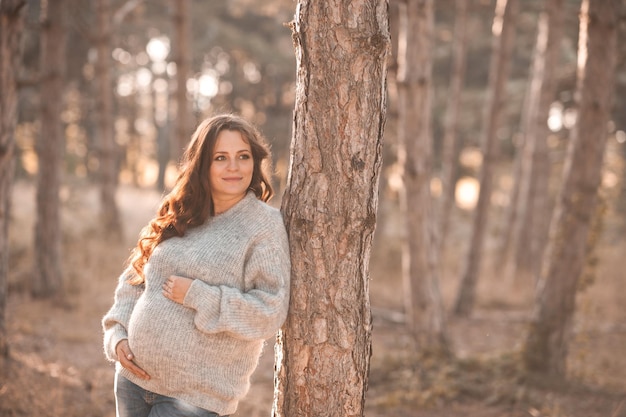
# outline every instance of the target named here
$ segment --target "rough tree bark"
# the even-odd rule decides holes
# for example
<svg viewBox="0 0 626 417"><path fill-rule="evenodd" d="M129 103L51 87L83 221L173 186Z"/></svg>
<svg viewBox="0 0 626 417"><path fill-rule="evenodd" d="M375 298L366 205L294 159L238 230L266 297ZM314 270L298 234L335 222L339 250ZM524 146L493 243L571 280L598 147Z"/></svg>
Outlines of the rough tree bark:
<svg viewBox="0 0 626 417"><path fill-rule="evenodd" d="M613 99L616 60L617 24L620 8L619 0L583 0L581 7L579 39L577 92L579 97L577 122L572 132L563 173L564 179L550 227L550 236L538 288L535 312L523 351L524 363L529 370L563 377L566 372L566 362L578 283L588 248L587 242L601 179L602 162L608 134L607 130Z"/></svg>
<svg viewBox="0 0 626 417"><path fill-rule="evenodd" d="M60 293L63 284L62 277L60 210L59 194L61 178L61 167L64 150L64 140L61 123L62 101L64 85L65 63L65 30L63 26L64 0L51 1L43 0L41 4L41 79L40 84L41 106L41 125L36 147L38 159L37 188L36 196L37 216L35 227L35 251L32 290L33 295L41 297L51 297Z"/></svg>
<svg viewBox="0 0 626 417"><path fill-rule="evenodd" d="M18 101L17 88L17 76L20 60L20 41L23 31L23 23L24 19L22 11L26 3L25 0L3 0L0 4L0 92L0 155L0 369L6 369L3 365L4 360L8 355L8 338L6 330L6 306L8 286L9 238L8 234L11 204L11 191L14 173L15 131L17 119L17 105Z"/></svg>
<svg viewBox="0 0 626 417"><path fill-rule="evenodd" d="M518 0L498 0L493 25L493 38L492 53L489 76L488 95L483 126L483 158L480 176L480 188L478 200L475 210L470 243L465 265L462 275L460 287L454 306L454 314L461 316L468 316L474 307L477 282L480 271L485 234L487 230L487 220L491 196L494 166L499 152L498 145L497 131L500 126L500 121L506 95L505 91L508 77L515 30L515 19Z"/></svg>
<svg viewBox="0 0 626 417"><path fill-rule="evenodd" d="M282 207L290 241L292 264L290 314L278 337L275 394L273 413L277 416L363 416L369 369L372 324L369 297L369 260L378 204L378 183L382 161L382 143L386 106L386 60L389 44L386 0L369 0L358 2L339 0L325 2L299 0L292 28L297 60L297 85L289 177Z"/></svg>
<svg viewBox="0 0 626 417"><path fill-rule="evenodd" d="M99 176L101 211L101 217L103 232L109 237L119 240L122 236L122 228L119 210L115 198L117 186L118 168L118 153L114 135L113 112L113 86L111 82L111 6L109 0L98 0L97 5L98 34L97 39L97 45L98 57L96 65L96 78L97 88L96 101L97 145L99 160Z"/></svg>
<svg viewBox="0 0 626 417"><path fill-rule="evenodd" d="M432 42L434 26L433 0L407 0L406 4L401 6L400 46L398 53L399 141L399 160L404 162L403 176L404 188L402 199L403 214L405 218L407 234L403 246L403 280L405 288L405 308L409 329L422 349L448 352L445 330L444 310L439 287L438 250L430 185L432 166L433 145L431 124L432 68Z"/></svg>

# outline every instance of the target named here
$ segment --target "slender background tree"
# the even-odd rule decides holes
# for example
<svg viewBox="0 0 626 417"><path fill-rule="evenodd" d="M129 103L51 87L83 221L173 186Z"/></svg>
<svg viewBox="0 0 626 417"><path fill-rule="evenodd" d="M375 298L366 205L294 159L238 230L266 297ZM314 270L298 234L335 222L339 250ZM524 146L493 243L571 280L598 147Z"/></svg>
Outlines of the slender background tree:
<svg viewBox="0 0 626 417"><path fill-rule="evenodd" d="M414 334L421 349L448 352L443 306L439 286L438 250L432 198L430 188L432 169L433 141L432 134L432 43L434 27L433 1L409 0L400 8L400 46L398 53L398 72L397 79L399 103L399 161L403 162L403 175L404 189L402 203L407 229L403 251L403 278L405 289L405 310L410 331Z"/></svg>
<svg viewBox="0 0 626 417"><path fill-rule="evenodd" d="M175 35L175 39L173 51L176 68L175 113L175 132L173 144L174 152L172 152L174 158L177 159L182 155L182 151L186 146L191 133L190 112L190 108L187 96L187 81L191 74L191 53L192 49L191 40L191 9L189 0L171 0L172 13L172 17Z"/></svg>
<svg viewBox="0 0 626 417"><path fill-rule="evenodd" d="M18 100L17 91L17 77L20 61L20 43L23 30L23 9L26 1L12 0L0 2L0 92L0 156L0 367L4 369L4 361L8 356L8 337L6 327L6 307L8 291L9 245L9 227L12 185L15 166L15 132ZM0 374L0 381L4 380L3 375Z"/></svg>
<svg viewBox="0 0 626 417"><path fill-rule="evenodd" d="M97 147L98 151L101 209L103 233L119 241L122 235L122 227L116 197L119 157L119 151L115 141L114 129L113 96L113 84L111 74L111 57L112 53L111 40L111 23L112 19L111 4L109 0L98 0L96 13L98 18L97 35L97 48L98 54L96 66L97 93L96 98L97 124Z"/></svg>
<svg viewBox="0 0 626 417"><path fill-rule="evenodd" d="M472 232L464 268L462 273L460 286L454 307L454 314L464 316L469 315L474 307L475 303L477 281L481 273L481 262L482 258L493 184L495 163L498 156L500 142L498 136L498 129L500 125L506 97L506 89L510 66L515 30L515 20L518 0L498 0L493 25L493 45L491 61L489 72L489 87L487 93L487 101L484 112L483 127L482 162L480 173L480 189L472 227Z"/></svg>
<svg viewBox="0 0 626 417"><path fill-rule="evenodd" d="M550 133L548 122L551 107L556 98L557 82L556 78L561 54L561 45L564 22L563 9L565 5L563 0L546 0L544 11L540 14L537 48L534 57L535 65L533 71L534 84L538 84L537 98L533 101L537 108L528 112L530 120L525 140L527 149L522 155L524 159L522 175L527 179L522 181L528 185L524 189L524 196L519 200L523 206L517 225L511 225L518 231L517 235L515 263L515 271L530 272L535 282L540 273L548 232L553 203L550 193L551 168L548 144Z"/></svg>
<svg viewBox="0 0 626 417"><path fill-rule="evenodd" d="M37 186L37 220L35 228L35 252L32 288L33 295L40 297L51 297L60 295L63 289L62 264L61 252L62 248L62 241L59 192L61 185L62 165L64 150L64 138L61 118L66 65L65 54L66 29L64 23L63 0L42 0L41 5L41 78L40 83L41 105L41 130L37 142L38 165Z"/></svg>
<svg viewBox="0 0 626 417"><path fill-rule="evenodd" d="M468 40L467 31L468 0L456 0L455 7L454 36L452 42L452 63L449 86L446 96L445 116L443 129L441 165L441 178L442 188L439 206L439 243L440 249L439 258L444 260L446 243L450 224L450 216L455 203L455 196L456 182L458 175L458 158L462 143L461 138L462 134L459 127L462 100L462 93L465 80L466 64L466 53Z"/></svg>
<svg viewBox="0 0 626 417"><path fill-rule="evenodd" d="M566 374L566 361L570 342L578 283L587 257L589 232L595 210L601 178L603 158L608 135L607 126L613 101L613 88L615 76L617 19L621 9L619 0L583 0L580 13L580 29L578 51L578 79L577 88L579 97L577 122L571 136L563 175L564 179L550 228L550 237L538 289L536 311L524 348L524 361L528 369L561 377Z"/></svg>

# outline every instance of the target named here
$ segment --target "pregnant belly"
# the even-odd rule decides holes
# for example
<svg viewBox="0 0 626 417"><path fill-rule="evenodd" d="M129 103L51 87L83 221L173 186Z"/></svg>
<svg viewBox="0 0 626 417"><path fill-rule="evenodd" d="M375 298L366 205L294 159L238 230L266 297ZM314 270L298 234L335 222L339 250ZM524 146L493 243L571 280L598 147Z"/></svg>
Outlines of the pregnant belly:
<svg viewBox="0 0 626 417"><path fill-rule="evenodd" d="M139 300L133 311L128 329L129 345L135 356L135 362L153 378L165 378L167 373L172 372L172 368L184 361L189 361L190 344L198 343L197 337L200 336L193 323L193 310L186 308L171 301L163 299L151 302L150 298L146 297Z"/></svg>

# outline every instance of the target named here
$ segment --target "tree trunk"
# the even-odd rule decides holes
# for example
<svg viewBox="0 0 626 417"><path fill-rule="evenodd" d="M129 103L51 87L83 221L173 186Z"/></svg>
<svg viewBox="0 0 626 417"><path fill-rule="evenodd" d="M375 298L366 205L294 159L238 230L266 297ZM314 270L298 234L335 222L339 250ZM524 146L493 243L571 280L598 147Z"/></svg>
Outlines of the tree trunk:
<svg viewBox="0 0 626 417"><path fill-rule="evenodd" d="M488 96L483 127L483 158L480 177L480 188L478 200L475 210L470 243L465 268L462 275L460 287L454 307L454 314L461 316L468 316L474 307L477 282L480 271L484 237L487 230L487 220L491 196L494 165L499 154L497 132L500 125L501 114L505 104L506 95L505 91L508 77L515 30L515 20L517 5L517 0L498 0L493 25L493 45L489 77Z"/></svg>
<svg viewBox="0 0 626 417"><path fill-rule="evenodd" d="M97 131L99 158L101 214L103 231L107 236L117 239L122 238L122 229L119 212L115 198L117 185L118 169L118 153L114 135L113 110L113 89L110 72L111 64L111 8L109 0L98 0L97 7L98 33L97 43L98 57L96 68L96 81L97 85L96 108Z"/></svg>
<svg viewBox="0 0 626 417"><path fill-rule="evenodd" d="M51 297L60 293L62 286L62 270L61 249L62 239L60 223L60 202L59 197L61 170L64 147L64 139L61 123L61 118L65 68L65 30L63 26L63 14L65 10L62 0L51 1L43 0L41 4L41 71L42 77L40 86L41 104L41 126L37 144L38 167L36 199L37 203L37 218L35 228L35 259L32 288L33 295L43 297Z"/></svg>
<svg viewBox="0 0 626 417"><path fill-rule="evenodd" d="M499 247L497 258L505 261L495 263L496 274L502 273L502 267L514 265L516 257L509 263L512 248L516 248L515 253L519 254L521 249L513 244L522 240L522 235L529 235L525 230L523 219L527 221L524 211L528 194L530 179L529 181L533 147L531 143L535 135L533 122L537 115L539 99L545 68L545 55L547 43L548 23L545 14L541 14L538 24L537 38L523 104L520 125L520 134L514 140L517 149L513 164L512 177L514 181L510 196L510 201L503 229L502 243Z"/></svg>
<svg viewBox="0 0 626 417"><path fill-rule="evenodd" d="M530 274L536 279L539 277L543 254L546 243L552 204L549 192L550 174L551 170L547 142L550 132L547 122L551 105L555 98L557 85L555 77L560 55L560 49L563 27L563 0L546 0L545 10L540 16L537 39L530 82L522 120L522 142L515 157L514 180L504 238L498 259L506 260L497 265L513 264L512 273L518 281ZM513 259L509 258L511 247L515 249Z"/></svg>
<svg viewBox="0 0 626 417"><path fill-rule="evenodd" d="M547 0L545 16L541 19L546 26L545 53L543 58L544 64L542 75L541 87L538 99L537 110L533 115L531 136L528 144L531 158L528 173L528 192L525 209L521 210L526 216L524 223L530 232L528 240L518 242L518 248L523 247L529 248L529 256L521 257L528 262L521 265L527 265L535 280L539 277L544 252L547 241L552 204L549 192L549 188L551 168L549 159L548 140L550 133L547 123L551 105L555 98L557 89L556 76L560 55L560 50L564 20L564 0ZM519 261L516 265L516 270L521 266Z"/></svg>
<svg viewBox="0 0 626 417"><path fill-rule="evenodd" d="M299 0L293 30L297 61L297 83L289 177L282 205L291 247L292 273L290 313L277 341L276 386L273 413L277 416L363 416L369 369L372 324L369 296L369 262L378 202L378 183L382 162L382 140L386 108L386 60L389 44L387 1L369 0L357 3L347 0L324 2Z"/></svg>
<svg viewBox="0 0 626 417"><path fill-rule="evenodd" d="M622 177L620 182L621 186L619 195L618 200L616 205L616 209L621 215L626 217L626 169L622 169ZM620 142L622 143L621 149L622 155L623 160L626 161L626 146L623 145L624 142Z"/></svg>
<svg viewBox="0 0 626 417"><path fill-rule="evenodd" d="M156 133L157 158L158 166L158 172L156 184L157 190L162 191L166 189L165 176L168 164L170 160L170 142L169 117L167 117L163 120L155 119ZM166 106L169 106L169 101L166 101ZM156 92L155 94L155 102L156 100Z"/></svg>
<svg viewBox="0 0 626 417"><path fill-rule="evenodd" d="M442 150L442 168L441 172L442 190L440 205L439 232L440 259L444 259L445 245L449 228L451 210L455 203L455 187L458 174L458 157L460 146L460 141L458 137L458 122L466 68L466 58L467 38L466 33L467 11L467 0L456 0L455 23L453 44L451 77L447 97L446 110Z"/></svg>
<svg viewBox="0 0 626 417"><path fill-rule="evenodd" d="M24 19L22 10L26 3L24 0L3 0L0 4L0 92L0 155L0 369L6 369L3 365L4 360L8 355L8 337L6 329L6 306L8 291L9 238L8 233L10 219L11 199L11 191L14 173L15 131L17 116L17 106L18 100L16 80L20 61L20 40L22 36ZM4 377L0 375L0 382Z"/></svg>
<svg viewBox="0 0 626 417"><path fill-rule="evenodd" d="M431 123L432 69L431 43L434 27L433 5L432 0L409 0L401 8L400 43L398 72L400 160L404 159L403 183L405 187L402 203L407 232L403 252L403 280L405 288L405 309L409 328L422 348L447 352L443 306L439 288L437 239L435 235L430 187L433 147Z"/></svg>
<svg viewBox="0 0 626 417"><path fill-rule="evenodd" d="M190 122L186 83L191 71L191 38L190 15L190 0L172 0L173 19L175 36L174 52L175 52L174 62L176 63L176 88L175 96L176 118L174 119L176 124L174 146L176 150L172 155L176 160L180 157L190 137Z"/></svg>
<svg viewBox="0 0 626 417"><path fill-rule="evenodd" d="M509 229L514 229L513 237L516 243L514 261L516 275L531 272L531 249L526 245L530 243L534 213L532 209L536 187L532 185L534 175L532 171L535 153L541 150L541 141L538 137L538 127L536 123L539 113L539 104L546 68L546 54L549 29L547 15L543 13L539 16L536 44L533 59L529 84L524 105L524 114L522 120L522 127L523 145L519 153L519 175L517 179L519 187L517 199L517 215L514 223L510 224ZM544 154L548 149L543 149Z"/></svg>
<svg viewBox="0 0 626 417"><path fill-rule="evenodd" d="M601 179L602 161L608 134L607 130L613 99L615 67L617 20L619 14L619 0L583 0L581 8L578 59L578 75L577 90L579 99L577 123L572 132L563 174L564 180L550 228L550 236L538 288L536 310L524 348L523 356L527 369L557 376L565 375L568 349L578 281L584 266L588 237Z"/></svg>

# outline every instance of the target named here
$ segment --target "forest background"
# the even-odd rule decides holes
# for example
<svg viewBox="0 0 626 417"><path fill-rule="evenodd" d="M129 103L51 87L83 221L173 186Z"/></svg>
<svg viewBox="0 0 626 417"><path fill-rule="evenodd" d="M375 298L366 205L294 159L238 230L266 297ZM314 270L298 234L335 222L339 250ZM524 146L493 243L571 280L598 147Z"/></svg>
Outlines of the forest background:
<svg viewBox="0 0 626 417"><path fill-rule="evenodd" d="M378 220L371 262L371 298L374 317L373 350L367 405L368 415L465 416L626 416L626 312L622 260L626 250L624 233L626 213L626 42L619 42L615 96L603 171L601 210L595 228L596 243L578 293L569 354L567 380L533 382L521 370L519 354L533 309L534 283L497 266L509 262L499 256L503 238L512 225L507 223L522 121L542 1L521 0L516 18L516 33L501 127L497 135L499 149L489 208L489 224L475 307L470 316L456 316L452 311L470 239L472 216L478 195L478 177L482 162L481 131L488 84L495 0L467 1L467 59L458 126L459 154L455 201L440 282L454 357L444 358L417 350L406 324L402 275L402 243L406 236L399 201L402 180L397 159L398 133L394 58L389 62L389 92ZM102 357L99 320L111 303L114 284L141 227L151 218L162 193L172 183L180 147L177 132L180 116L172 117L175 111L176 53L173 18L177 2L112 1L111 80L115 94L113 124L119 177L116 197L121 225L119 240L111 240L101 218L100 173L103 156L98 140L97 39L95 31L98 14L94 2L67 0L63 12L67 38L62 94L57 103L61 108L64 144L61 186L62 294L49 298L33 295L36 207L36 175L43 157L36 144L42 138L41 97L37 80L41 70L40 1L27 3L16 130L16 166L9 231L9 265L6 322L10 354L0 391L0 416L113 415L112 368ZM234 111L255 122L270 140L275 160L278 207L286 180L295 93L295 61L291 33L286 24L293 18L295 3L288 0L258 2L235 0L212 2L192 1L190 78L187 82L189 129L205 116L218 112ZM558 187L570 131L574 124L579 1L564 1L564 31L557 82L558 96L551 108L549 147L554 195ZM433 43L433 196L440 188L442 144L451 70L455 17L455 1L435 1L435 27ZM253 388L237 415L268 415L272 397L272 350L269 346L254 379ZM626 39L623 18L618 39Z"/></svg>

